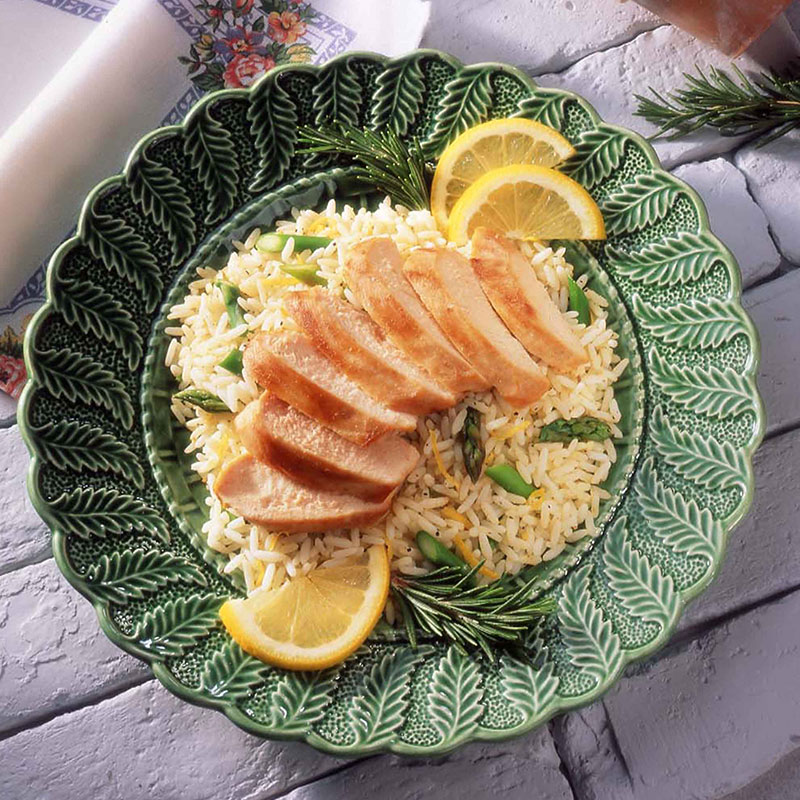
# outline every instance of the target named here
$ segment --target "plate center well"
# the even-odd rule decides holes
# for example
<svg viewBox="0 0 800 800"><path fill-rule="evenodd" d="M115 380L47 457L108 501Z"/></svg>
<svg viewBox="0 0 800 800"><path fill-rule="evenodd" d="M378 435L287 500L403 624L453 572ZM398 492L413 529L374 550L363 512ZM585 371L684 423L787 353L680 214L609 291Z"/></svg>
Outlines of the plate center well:
<svg viewBox="0 0 800 800"><path fill-rule="evenodd" d="M168 310L184 298L199 266L224 267L234 239L243 241L255 226L268 231L278 219L289 217L292 207L322 209L332 197L339 205L374 206L383 198L355 193L352 179L346 170L332 170L314 177L299 180L254 201L208 236L178 276L163 305L150 338L142 384L142 403L147 454L160 490L173 516L198 553L222 575L229 558L208 546L202 528L208 517L208 490L191 467L194 455L184 452L189 440L188 432L170 413L170 397L178 388L164 362L170 339L165 333ZM622 414L622 439L615 441L617 459L603 485L611 497L602 502L596 524L601 531L612 517L630 482L642 435L644 404L644 375L634 329L626 309L608 276L582 244L565 242L567 260L574 265L576 275L588 274L588 286L608 300L608 325L618 333L620 357L630 359L630 365L615 386L615 395ZM538 592L543 592L570 570L591 547L595 538L585 538L569 545L557 557L534 568L538 576ZM244 592L244 581L238 572L224 577L240 592Z"/></svg>

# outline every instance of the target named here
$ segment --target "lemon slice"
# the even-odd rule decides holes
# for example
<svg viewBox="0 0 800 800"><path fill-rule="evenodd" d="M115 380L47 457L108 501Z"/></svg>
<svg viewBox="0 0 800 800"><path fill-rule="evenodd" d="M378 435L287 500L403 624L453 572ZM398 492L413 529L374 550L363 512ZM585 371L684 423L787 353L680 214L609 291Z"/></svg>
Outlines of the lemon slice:
<svg viewBox="0 0 800 800"><path fill-rule="evenodd" d="M438 161L432 184L431 197L431 210L441 230L447 230L447 219L454 205L467 188L488 171L512 164L529 164L552 167L574 154L571 143L555 130L540 123L522 118L505 118L490 121L469 129L456 138L446 149Z"/></svg>
<svg viewBox="0 0 800 800"><path fill-rule="evenodd" d="M331 568L317 568L306 575L296 577L276 590L257 592L246 599L230 599L220 608L220 618L232 637L246 652L270 664L293 670L319 670L343 661L361 645L380 618L388 595L390 575L387 551L383 545L374 545L362 556Z"/></svg>
<svg viewBox="0 0 800 800"><path fill-rule="evenodd" d="M526 239L605 239L605 229L602 215L597 205L585 189L574 180L551 168L526 165L513 165L490 171L470 186L453 207L449 220L449 239L461 245L469 239L476 228L483 226L502 232L513 238Z"/></svg>

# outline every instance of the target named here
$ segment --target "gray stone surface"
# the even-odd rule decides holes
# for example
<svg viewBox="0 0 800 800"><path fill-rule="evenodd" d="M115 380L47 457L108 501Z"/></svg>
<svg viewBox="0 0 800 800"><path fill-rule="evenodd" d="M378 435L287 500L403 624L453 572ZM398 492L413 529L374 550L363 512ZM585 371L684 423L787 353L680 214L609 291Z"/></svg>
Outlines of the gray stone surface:
<svg viewBox="0 0 800 800"><path fill-rule="evenodd" d="M800 609L800 591L781 600L758 608L713 629L636 670L609 692L604 701L621 751L631 775L636 800L713 799L747 785L774 766L779 759L797 749L800 713L800 694L795 690L800 666L800 627L796 624Z"/></svg>
<svg viewBox="0 0 800 800"><path fill-rule="evenodd" d="M742 282L745 287L773 273L780 265L780 256L769 233L767 220L763 212L748 193L746 182L741 172L722 157L703 162L687 164L677 168L673 174L685 181L700 194L707 208L711 229L733 253L739 264L742 274Z"/></svg>
<svg viewBox="0 0 800 800"><path fill-rule="evenodd" d="M696 66L706 70L710 66L728 67L731 59L715 52L694 38L670 26L665 26L639 36L627 44L592 54L561 73L543 75L538 81L544 85L570 89L585 97L607 121L628 127L647 135L654 133L656 128L633 114L637 106L636 93L647 95L649 86L663 93L682 85L684 72L693 72ZM668 167L689 161L705 159L733 149L740 140L722 137L711 131L698 133L677 141L657 140L655 147L663 163ZM800 51L800 43L788 25L784 24L774 29L760 45L757 59L750 53L736 61L741 69L760 69L764 60L778 65Z"/></svg>
<svg viewBox="0 0 800 800"><path fill-rule="evenodd" d="M797 195L800 182L800 135L795 132L759 148L751 146L743 147L736 155L736 164L746 175L749 188L768 218L771 230L783 255L794 264L800 264L800 226L797 222Z"/></svg>
<svg viewBox="0 0 800 800"><path fill-rule="evenodd" d="M604 706L600 700L587 707L562 715L554 720L552 730L558 753L571 779L571 783L577 797L581 800L633 800L633 790L630 775L622 758Z"/></svg>
<svg viewBox="0 0 800 800"><path fill-rule="evenodd" d="M53 560L25 567L0 577L0 686L14 686L14 692L3 691L3 701L0 705L0 732L28 725L43 717L87 703L112 691L119 691L147 678L151 674L143 663L120 650L101 632L93 607L67 583Z"/></svg>
<svg viewBox="0 0 800 800"><path fill-rule="evenodd" d="M342 765L342 761L321 754L300 743L267 742L242 732L216 711L193 706L170 694L154 680L107 700L58 717L34 729L25 731L0 742L0 796L9 800L151 800L260 800L278 795Z"/></svg>
<svg viewBox="0 0 800 800"><path fill-rule="evenodd" d="M299 788L285 796L286 800L332 800L336 798L396 798L404 800L421 800L425 798L481 798L496 797L505 800L573 800L569 785L560 769L560 762L547 728L542 728L528 736L509 741L492 744L475 743L462 748L446 758L435 761L383 756L366 760L324 779Z"/></svg>
<svg viewBox="0 0 800 800"><path fill-rule="evenodd" d="M798 385L800 368L800 271L793 271L781 277L754 288L743 295L743 303L759 331L761 347L761 359L759 373L759 386L766 408L768 433L800 423L800 389Z"/></svg>
<svg viewBox="0 0 800 800"><path fill-rule="evenodd" d="M505 0L501 4L484 0L433 0L428 24L421 46L442 49L468 63L501 60L536 74L562 69L587 54L628 40L638 33L664 23L633 2L622 3L617 0L595 0L591 3L572 0Z"/></svg>
<svg viewBox="0 0 800 800"><path fill-rule="evenodd" d="M17 425L0 430L0 574L17 566L41 560L50 553L49 532L35 511L28 497L25 484L27 467L29 460L28 452L22 440Z"/></svg>
<svg viewBox="0 0 800 800"><path fill-rule="evenodd" d="M798 790L800 783L800 750L795 750L782 758L765 773L754 780L746 786L726 796L720 800L797 800Z"/></svg>

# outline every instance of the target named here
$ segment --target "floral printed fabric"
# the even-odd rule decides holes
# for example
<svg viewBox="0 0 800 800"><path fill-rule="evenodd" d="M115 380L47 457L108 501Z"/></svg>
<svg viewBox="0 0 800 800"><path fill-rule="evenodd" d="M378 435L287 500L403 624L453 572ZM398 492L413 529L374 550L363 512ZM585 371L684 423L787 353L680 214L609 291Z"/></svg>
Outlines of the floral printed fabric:
<svg viewBox="0 0 800 800"><path fill-rule="evenodd" d="M261 0L257 6L254 0L220 0L215 3L202 2L194 7L203 15L203 25L206 30L191 46L188 55L178 58L186 66L189 77L196 86L205 91L223 88L246 88L275 65L288 62L310 62L315 54L315 49L303 39L318 15L310 4L301 0Z"/></svg>

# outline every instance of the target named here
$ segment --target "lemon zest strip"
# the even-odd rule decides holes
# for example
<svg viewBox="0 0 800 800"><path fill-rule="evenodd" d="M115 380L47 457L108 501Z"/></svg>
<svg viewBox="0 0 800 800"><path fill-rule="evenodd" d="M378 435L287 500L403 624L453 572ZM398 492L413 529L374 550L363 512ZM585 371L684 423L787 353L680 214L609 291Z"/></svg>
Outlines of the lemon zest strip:
<svg viewBox="0 0 800 800"><path fill-rule="evenodd" d="M529 495L528 504L534 511L539 511L543 504L545 496L545 491L543 487L535 490Z"/></svg>
<svg viewBox="0 0 800 800"><path fill-rule="evenodd" d="M452 520L459 522L467 528L471 528L471 524L469 520L465 515L458 512L454 509L448 506L442 510L442 515Z"/></svg>
<svg viewBox="0 0 800 800"><path fill-rule="evenodd" d="M458 491L460 490L460 484L447 470L444 465L438 446L438 438L435 430L431 429L430 432L430 438L433 455L438 469L447 483Z"/></svg>
<svg viewBox="0 0 800 800"><path fill-rule="evenodd" d="M454 537L455 546L463 560L471 567L475 567L479 562L459 534L455 534ZM497 579L500 575L498 573L484 565L478 570L480 574L493 579Z"/></svg>

